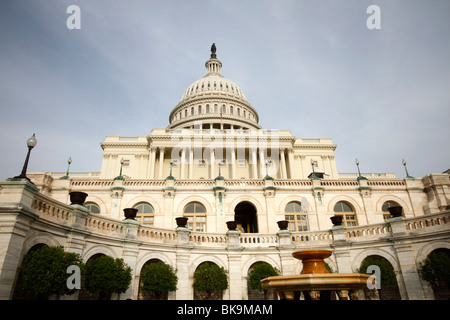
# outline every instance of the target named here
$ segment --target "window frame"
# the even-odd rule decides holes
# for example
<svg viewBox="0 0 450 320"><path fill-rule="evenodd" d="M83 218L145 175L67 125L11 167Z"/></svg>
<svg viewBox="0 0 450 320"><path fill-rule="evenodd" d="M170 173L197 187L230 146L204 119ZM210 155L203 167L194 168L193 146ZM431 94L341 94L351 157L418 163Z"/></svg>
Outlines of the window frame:
<svg viewBox="0 0 450 320"><path fill-rule="evenodd" d="M386 221L392 217L387 209L390 207L394 206L398 206L402 207L402 216L404 216L404 210L402 206L395 201L391 200L388 200L384 202L381 208L381 210L383 213L383 217L384 221ZM384 210L382 209L384 208L386 204L390 204L386 207L386 210Z"/></svg>
<svg viewBox="0 0 450 320"><path fill-rule="evenodd" d="M89 211L89 213L96 214L100 214L101 212L100 206L97 203L90 201L83 204L83 206L87 208ZM97 210L100 212L94 212L91 210L92 206L94 206L99 209Z"/></svg>
<svg viewBox="0 0 450 320"><path fill-rule="evenodd" d="M301 202L297 201L290 201L285 207L285 220L289 221L289 230L296 232L309 231L309 224L308 217L307 213L302 210ZM293 206L293 211L287 211L291 203Z"/></svg>
<svg viewBox="0 0 450 320"><path fill-rule="evenodd" d="M338 215L343 217L342 222L345 227L349 227L358 226L358 221L356 213L352 205L349 203L345 201L340 201L335 204L335 205L333 209L334 215ZM342 211L336 211L336 205L341 204ZM345 205L352 211L345 211L344 209L344 205Z"/></svg>
<svg viewBox="0 0 450 320"><path fill-rule="evenodd" d="M192 201L185 206L183 210L183 216L188 218L187 227L189 229L196 232L206 232L207 226L207 214L206 207L201 203L197 201ZM186 212L187 208L193 204L193 212ZM202 208L202 211L197 209Z"/></svg>
<svg viewBox="0 0 450 320"><path fill-rule="evenodd" d="M140 210L139 209L138 207L142 205L142 206L146 205L150 207L152 212L142 212L138 211L138 213L136 215L136 221L137 221L142 224L148 226L154 226L155 209L154 208L150 203L143 201L134 205L133 208ZM148 223L146 222L146 218L150 218L150 222Z"/></svg>

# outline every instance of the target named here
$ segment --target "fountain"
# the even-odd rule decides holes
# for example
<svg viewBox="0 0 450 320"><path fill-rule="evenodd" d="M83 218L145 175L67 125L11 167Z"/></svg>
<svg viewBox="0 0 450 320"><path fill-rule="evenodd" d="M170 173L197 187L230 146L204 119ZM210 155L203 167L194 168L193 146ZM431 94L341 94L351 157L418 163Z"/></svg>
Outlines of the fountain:
<svg viewBox="0 0 450 320"><path fill-rule="evenodd" d="M367 280L371 275L367 274L351 273L329 273L324 264L324 259L332 255L332 250L312 249L309 250L302 250L293 252L293 257L302 261L303 265L303 269L300 275L282 276L275 276L266 278L261 280L262 288L275 290L282 300L293 300L296 292L302 292L312 300L320 300L321 292L335 291L339 295L339 300L358 299L357 290L362 289L367 285Z"/></svg>

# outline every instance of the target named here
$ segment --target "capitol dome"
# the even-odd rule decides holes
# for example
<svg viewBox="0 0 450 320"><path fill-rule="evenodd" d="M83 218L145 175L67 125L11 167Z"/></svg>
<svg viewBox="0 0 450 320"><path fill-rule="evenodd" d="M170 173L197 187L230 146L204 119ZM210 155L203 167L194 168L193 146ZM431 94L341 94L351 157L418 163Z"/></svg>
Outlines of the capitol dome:
<svg viewBox="0 0 450 320"><path fill-rule="evenodd" d="M202 129L257 129L261 128L258 124L259 117L257 113L247 100L243 92L237 84L230 80L224 77L221 73L222 62L217 59L215 45L211 46L211 55L210 59L206 61L205 65L207 73L204 77L196 81L187 88L178 104L172 111L169 117L169 129L175 129L184 128L188 129L201 126Z"/></svg>

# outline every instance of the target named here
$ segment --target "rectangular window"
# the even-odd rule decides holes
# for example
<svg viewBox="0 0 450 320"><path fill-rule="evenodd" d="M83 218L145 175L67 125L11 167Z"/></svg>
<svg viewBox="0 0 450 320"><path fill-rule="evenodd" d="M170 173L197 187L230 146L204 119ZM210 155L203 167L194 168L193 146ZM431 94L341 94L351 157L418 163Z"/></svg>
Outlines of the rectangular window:
<svg viewBox="0 0 450 320"><path fill-rule="evenodd" d="M206 166L206 164L205 160L198 160L198 164L201 168L202 167Z"/></svg>
<svg viewBox="0 0 450 320"><path fill-rule="evenodd" d="M245 167L246 164L245 160L241 159L237 159L239 160L236 162L238 162L238 166L241 167Z"/></svg>

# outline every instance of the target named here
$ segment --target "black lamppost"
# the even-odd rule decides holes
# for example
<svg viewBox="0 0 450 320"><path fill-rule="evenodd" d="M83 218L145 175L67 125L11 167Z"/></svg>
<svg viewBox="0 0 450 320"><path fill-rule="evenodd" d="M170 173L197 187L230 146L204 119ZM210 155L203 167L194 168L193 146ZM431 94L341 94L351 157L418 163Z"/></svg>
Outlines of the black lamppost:
<svg viewBox="0 0 450 320"><path fill-rule="evenodd" d="M120 172L119 176L115 177L114 180L124 180L123 176L122 175L122 170L124 162L125 162L123 158L122 158L120 162L121 164L120 168Z"/></svg>
<svg viewBox="0 0 450 320"><path fill-rule="evenodd" d="M273 179L270 175L269 177L268 170L268 166L271 165L271 162L267 160L265 161L266 175L263 179L264 180L273 180Z"/></svg>
<svg viewBox="0 0 450 320"><path fill-rule="evenodd" d="M406 165L406 161L403 159L402 158L402 163L404 166L406 173L406 178L415 178L411 176L410 176L407 169Z"/></svg>
<svg viewBox="0 0 450 320"><path fill-rule="evenodd" d="M68 179L69 177L69 173L70 165L72 162L72 160L70 156L68 160L67 163L68 161L68 166L65 176L61 177L61 179Z"/></svg>
<svg viewBox="0 0 450 320"><path fill-rule="evenodd" d="M22 171L20 175L14 177L13 179L26 179L31 182L31 181L26 175L27 168L31 150L36 146L37 142L37 141L35 138L35 134L32 134L34 135L27 140L28 151L24 165Z"/></svg>
<svg viewBox="0 0 450 320"><path fill-rule="evenodd" d="M315 162L312 158L310 161L312 168L312 172L313 170L311 178L312 180L319 179L316 175L314 170Z"/></svg>
<svg viewBox="0 0 450 320"><path fill-rule="evenodd" d="M175 180L175 179L172 174L172 167L176 165L176 162L175 161L171 161L170 164L170 173L168 177L166 177L166 180Z"/></svg>
<svg viewBox="0 0 450 320"><path fill-rule="evenodd" d="M367 180L367 177L366 179L363 175L362 177L360 171L359 166L359 162L357 158L355 162L355 163L357 166L358 172L358 176L357 180Z"/></svg>

